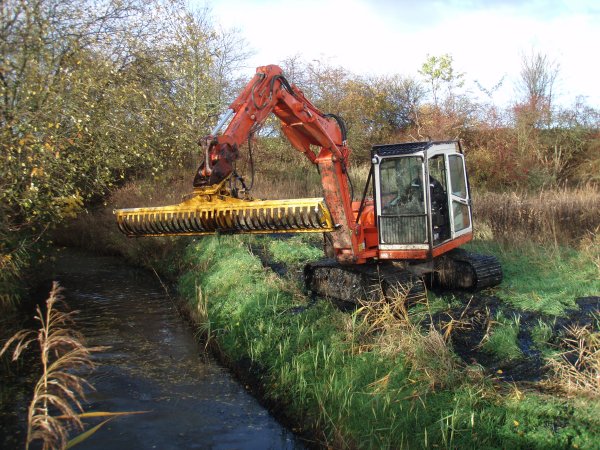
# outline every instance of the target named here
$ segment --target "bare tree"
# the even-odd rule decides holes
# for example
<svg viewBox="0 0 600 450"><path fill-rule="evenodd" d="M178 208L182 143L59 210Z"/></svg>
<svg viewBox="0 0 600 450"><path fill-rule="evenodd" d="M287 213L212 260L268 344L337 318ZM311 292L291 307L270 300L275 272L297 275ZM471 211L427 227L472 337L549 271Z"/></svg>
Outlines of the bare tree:
<svg viewBox="0 0 600 450"><path fill-rule="evenodd" d="M395 75L383 80L383 90L387 103L389 106L384 115L385 119L390 126L397 130L415 124L416 120L416 112L425 98L426 92L421 83L414 78Z"/></svg>
<svg viewBox="0 0 600 450"><path fill-rule="evenodd" d="M558 78L560 67L556 61L550 59L547 55L533 50L529 55L522 54L520 77L518 85L518 90L522 97L522 101L535 116L535 121L539 126L543 123L550 124L555 82Z"/></svg>

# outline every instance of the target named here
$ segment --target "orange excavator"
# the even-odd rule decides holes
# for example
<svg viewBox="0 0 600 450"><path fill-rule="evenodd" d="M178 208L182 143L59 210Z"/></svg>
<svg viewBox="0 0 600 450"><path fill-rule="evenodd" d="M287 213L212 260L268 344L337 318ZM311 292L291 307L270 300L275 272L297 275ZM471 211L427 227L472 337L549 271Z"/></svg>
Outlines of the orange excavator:
<svg viewBox="0 0 600 450"><path fill-rule="evenodd" d="M340 116L323 113L307 99L298 87L289 83L278 66L270 65L257 68L256 74L234 101L207 138L203 140L205 154L193 182L194 189L180 204L160 207L119 209L115 211L120 231L129 236L146 236L222 234L325 233L325 259L307 264L304 271L307 288L314 293L346 301L375 298L382 293L390 295L399 288L418 297L423 291L422 280L425 276L444 287L477 290L496 285L502 281L502 271L496 257L470 253L457 248L473 238L470 191L461 145L458 141L400 143L372 146L370 171L360 200L353 201L348 171L350 150L346 141L346 127ZM306 156L316 166L320 174L324 198L277 200L254 200L234 168L241 146L259 130L271 113L280 120L282 131L294 148ZM242 182L242 190L231 189L236 178Z"/></svg>

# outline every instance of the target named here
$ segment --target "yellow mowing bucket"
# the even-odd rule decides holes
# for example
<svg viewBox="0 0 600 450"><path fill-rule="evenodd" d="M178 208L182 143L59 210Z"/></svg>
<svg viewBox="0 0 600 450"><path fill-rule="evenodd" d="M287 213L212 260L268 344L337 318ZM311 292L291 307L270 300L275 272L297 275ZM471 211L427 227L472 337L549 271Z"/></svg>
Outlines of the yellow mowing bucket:
<svg viewBox="0 0 600 450"><path fill-rule="evenodd" d="M114 211L120 231L129 236L205 235L218 233L231 234L301 233L334 231L334 225L330 214L322 198L317 198L286 200L248 200L231 197L227 195L206 195L201 192L197 192L181 203L176 205L157 207L119 209Z"/></svg>

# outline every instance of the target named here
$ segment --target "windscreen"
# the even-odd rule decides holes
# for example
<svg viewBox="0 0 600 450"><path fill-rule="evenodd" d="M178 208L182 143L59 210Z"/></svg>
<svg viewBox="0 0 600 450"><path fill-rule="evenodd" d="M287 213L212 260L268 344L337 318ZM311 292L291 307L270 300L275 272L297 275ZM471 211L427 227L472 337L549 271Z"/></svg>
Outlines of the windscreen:
<svg viewBox="0 0 600 450"><path fill-rule="evenodd" d="M380 165L380 188L381 196L382 214L423 214L425 210L423 191L422 174L422 158L418 157L402 157L383 160Z"/></svg>
<svg viewBox="0 0 600 450"><path fill-rule="evenodd" d="M419 156L404 156L393 158L387 158L382 161L379 166L380 173L379 200L381 206L379 220L381 244L421 244L427 242L426 214L423 181L423 159Z"/></svg>

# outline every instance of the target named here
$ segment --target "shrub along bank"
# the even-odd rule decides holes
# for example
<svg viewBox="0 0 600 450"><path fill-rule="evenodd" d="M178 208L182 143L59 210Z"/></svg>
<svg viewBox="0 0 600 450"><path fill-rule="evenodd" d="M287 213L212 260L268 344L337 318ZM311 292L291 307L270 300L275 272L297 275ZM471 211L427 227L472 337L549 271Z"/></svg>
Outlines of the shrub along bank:
<svg viewBox="0 0 600 450"><path fill-rule="evenodd" d="M338 447L383 448L455 447L464 448L596 448L600 440L600 407L597 401L586 397L561 398L546 391L501 382L485 373L480 365L463 363L453 351L449 340L433 327L423 326L423 308L431 310L430 304L417 309L421 313L406 311L401 301L367 306L352 313L343 312L325 300L310 301L298 288L295 273L301 265L299 259L313 251L310 245L296 238L289 242L295 253L284 251L288 242L266 239L251 239L227 236L204 238L189 244L183 256L183 272L179 280L179 291L207 337L233 366L248 368L257 378L267 400L283 408L299 429L317 436L321 444ZM287 274L282 277L263 265L255 253L258 248L283 265Z"/></svg>

